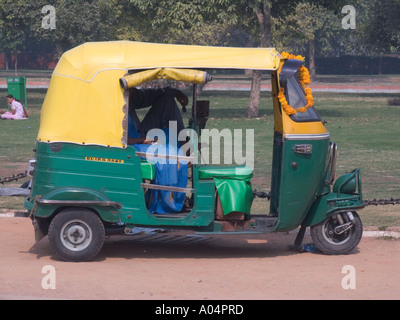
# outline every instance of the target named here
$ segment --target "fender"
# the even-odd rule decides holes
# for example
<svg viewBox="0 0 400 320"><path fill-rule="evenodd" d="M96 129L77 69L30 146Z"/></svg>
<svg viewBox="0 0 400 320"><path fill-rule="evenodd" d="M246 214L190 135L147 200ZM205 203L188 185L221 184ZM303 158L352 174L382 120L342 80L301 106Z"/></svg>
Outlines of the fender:
<svg viewBox="0 0 400 320"><path fill-rule="evenodd" d="M338 212L347 211L355 211L365 207L365 203L362 199L362 193L360 169L354 169L352 172L344 174L338 178L333 186L332 191L321 195L315 201L302 225L308 227L319 223L323 221L328 217Z"/></svg>
<svg viewBox="0 0 400 320"><path fill-rule="evenodd" d="M121 203L110 200L105 194L93 189L83 188L62 187L54 189L45 195L36 196L28 202L33 203L32 209L32 213L35 217L42 218L48 218L61 209L67 207L74 207L89 208L97 212L102 220L108 222L119 222L121 218L120 215Z"/></svg>
<svg viewBox="0 0 400 320"><path fill-rule="evenodd" d="M323 221L330 216L336 213L344 211L355 211L364 208L365 204L358 195L353 195L343 194L339 198L336 193L330 192L326 194L319 197L313 205L310 210L307 216L302 225L306 227L312 226L317 224Z"/></svg>

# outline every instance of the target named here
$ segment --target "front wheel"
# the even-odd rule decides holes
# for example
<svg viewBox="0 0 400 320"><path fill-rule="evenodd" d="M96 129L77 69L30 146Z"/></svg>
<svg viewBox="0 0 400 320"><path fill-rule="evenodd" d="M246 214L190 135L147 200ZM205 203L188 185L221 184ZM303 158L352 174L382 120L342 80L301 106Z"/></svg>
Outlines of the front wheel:
<svg viewBox="0 0 400 320"><path fill-rule="evenodd" d="M76 262L81 261L88 261L94 258L101 250L105 240L105 233L104 226L100 218L93 212L89 210L76 208L72 209L66 209L56 215L50 224L48 233L50 245L51 245L56 255L63 260Z"/></svg>
<svg viewBox="0 0 400 320"><path fill-rule="evenodd" d="M311 237L317 247L323 252L327 254L346 254L352 251L359 243L362 236L363 228L361 220L359 216L356 212L343 212L332 215L322 222L310 228Z"/></svg>

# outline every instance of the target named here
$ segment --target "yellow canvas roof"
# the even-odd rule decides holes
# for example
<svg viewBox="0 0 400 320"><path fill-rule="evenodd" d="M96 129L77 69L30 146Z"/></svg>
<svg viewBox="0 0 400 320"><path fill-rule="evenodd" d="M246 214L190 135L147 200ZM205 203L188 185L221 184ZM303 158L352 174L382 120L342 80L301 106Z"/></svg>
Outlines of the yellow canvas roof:
<svg viewBox="0 0 400 320"><path fill-rule="evenodd" d="M244 69L277 70L282 57L274 48L240 48L196 46L148 43L125 41L115 41L113 42L98 42L86 43L70 50L63 54L53 73L41 113L41 121L38 137L38 141L54 142L59 141L83 144L93 144L120 147L126 146L126 102L123 97L123 90L120 86L120 79L126 75L129 70L140 70L160 68L215 69Z"/></svg>
<svg viewBox="0 0 400 320"><path fill-rule="evenodd" d="M54 72L55 74L73 77L81 79L85 81L91 81L97 73L107 69L145 69L163 67L176 68L247 69L276 70L279 67L280 55L274 48L244 48L222 47L199 46L164 44L149 43L126 41L115 41L113 42L96 42L86 43L75 48L65 53L60 60Z"/></svg>

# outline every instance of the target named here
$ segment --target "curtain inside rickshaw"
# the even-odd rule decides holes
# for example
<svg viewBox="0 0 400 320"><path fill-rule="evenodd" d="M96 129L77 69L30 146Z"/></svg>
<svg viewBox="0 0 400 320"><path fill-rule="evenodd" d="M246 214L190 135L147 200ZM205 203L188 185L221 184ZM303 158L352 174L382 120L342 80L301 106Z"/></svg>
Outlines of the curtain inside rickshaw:
<svg viewBox="0 0 400 320"><path fill-rule="evenodd" d="M161 79L170 80L181 81L196 84L204 84L212 80L211 76L207 72L198 70L188 69L164 68L155 68L157 69L152 69L130 74L120 78L120 84L123 89L127 89L138 86L141 84L155 80Z"/></svg>

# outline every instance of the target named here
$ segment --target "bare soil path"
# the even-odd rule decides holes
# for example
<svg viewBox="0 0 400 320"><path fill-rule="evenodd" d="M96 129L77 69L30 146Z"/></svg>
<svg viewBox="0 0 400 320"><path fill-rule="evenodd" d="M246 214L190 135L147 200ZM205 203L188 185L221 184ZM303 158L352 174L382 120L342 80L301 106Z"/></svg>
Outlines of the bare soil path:
<svg viewBox="0 0 400 320"><path fill-rule="evenodd" d="M126 237L112 237L106 241L102 251L95 261L84 263L68 263L57 260L52 254L47 237L35 244L31 219L0 214L0 299L79 299L190 300L230 299L237 300L292 299L400 299L400 240L364 237L357 249L352 254L340 256L330 256L318 253L300 252L289 248L295 237L295 233L270 234L263 240L214 240L191 245L185 244L141 243ZM50 283L55 284L55 289L48 288ZM310 238L306 236L305 243L310 242ZM346 289L351 283L355 287ZM55 277L48 280L51 273Z"/></svg>

